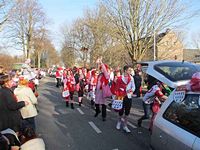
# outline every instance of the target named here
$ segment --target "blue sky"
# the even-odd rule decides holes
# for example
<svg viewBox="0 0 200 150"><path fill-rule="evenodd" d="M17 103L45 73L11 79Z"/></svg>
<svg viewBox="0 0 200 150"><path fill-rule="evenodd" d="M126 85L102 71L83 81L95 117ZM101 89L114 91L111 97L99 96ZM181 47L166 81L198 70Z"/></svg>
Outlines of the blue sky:
<svg viewBox="0 0 200 150"><path fill-rule="evenodd" d="M60 27L64 24L69 24L69 25L76 19L83 16L84 12L87 8L91 8L91 9L95 8L96 4L98 4L99 0L38 0L39 2L42 6L46 14L50 21L49 29L52 31L52 38L57 50L60 50L59 45L60 41L59 37ZM183 27L183 31L187 32L187 33L184 38L185 38L188 45L190 45L191 38L195 32L196 32L200 33L200 17L189 21L188 22L187 26ZM199 8L200 10L200 0L181 0L185 2L189 2L193 9L194 8ZM190 46L186 48L191 48Z"/></svg>
<svg viewBox="0 0 200 150"><path fill-rule="evenodd" d="M51 21L50 28L53 33L53 36L58 36L59 32L59 29L64 23L71 24L76 18L81 17L83 16L84 10L86 10L88 8L94 8L95 6L98 2L98 0L39 0L39 1L42 5L42 6L48 17ZM199 27L200 21L200 16L199 19L197 18L194 19L187 24L183 29L186 32L188 32L186 36L187 40L185 41L190 41L190 39L194 32L199 32L200 34L200 25ZM200 10L200 0L184 0L182 1L189 2L193 9L194 8L199 8ZM54 40L54 43L58 43L59 42L58 38L57 41ZM58 47L58 46L59 45L55 46Z"/></svg>
<svg viewBox="0 0 200 150"><path fill-rule="evenodd" d="M57 37L53 39L53 41L57 49L59 50L59 45L60 41L59 37L60 27L64 24L69 24L69 25L76 19L83 16L84 12L87 8L94 8L98 2L98 0L39 0L47 16L50 20L49 30L50 29L52 33L52 36Z"/></svg>
<svg viewBox="0 0 200 150"><path fill-rule="evenodd" d="M54 31L56 27L57 30L60 30L58 29L62 24L67 23L72 23L72 21L79 17L82 17L84 12L87 8L94 8L96 5L98 1L99 0L39 0L39 1L42 5L42 6L48 17L51 21L51 26Z"/></svg>

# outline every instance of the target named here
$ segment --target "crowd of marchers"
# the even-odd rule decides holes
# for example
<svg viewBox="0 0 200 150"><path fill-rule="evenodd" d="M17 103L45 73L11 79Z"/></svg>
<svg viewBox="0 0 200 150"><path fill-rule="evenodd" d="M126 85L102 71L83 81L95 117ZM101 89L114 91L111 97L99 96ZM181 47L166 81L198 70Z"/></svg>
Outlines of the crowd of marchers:
<svg viewBox="0 0 200 150"><path fill-rule="evenodd" d="M106 112L108 98L113 100L108 105L117 112L119 117L116 121L116 129L120 130L121 126L125 132L130 133L131 131L127 125L130 112L132 104L132 100L136 97L140 97L142 94L142 73L140 65L135 69L131 66L127 65L122 68L113 69L106 64L102 62L102 58L100 58L95 62L97 63L96 68L87 69L85 68L77 68L77 67L65 69L58 67L55 74L56 82L56 87L62 87L62 95L64 98L66 103L66 107L70 107L74 110L74 93L77 92L78 94L78 102L80 107L83 102L83 96L86 95L87 99L91 100L91 106L95 111L94 117L98 117L101 113L102 121L106 121L107 111ZM150 76L146 76L145 83L147 84L148 92L144 95L143 102L144 115L138 120L138 126L141 127L142 121L150 118L152 112L152 114L149 129L151 132L154 119L161 106L162 102L166 100L167 96L170 92L166 90L165 86L161 82Z"/></svg>

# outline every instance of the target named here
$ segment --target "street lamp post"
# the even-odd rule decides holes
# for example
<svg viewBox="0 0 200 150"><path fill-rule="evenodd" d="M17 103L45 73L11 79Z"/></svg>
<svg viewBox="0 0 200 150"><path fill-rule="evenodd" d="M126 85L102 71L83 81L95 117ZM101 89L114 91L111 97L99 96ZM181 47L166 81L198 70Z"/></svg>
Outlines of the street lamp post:
<svg viewBox="0 0 200 150"><path fill-rule="evenodd" d="M153 37L154 35L154 39L153 52L153 59L155 62L156 58L156 39L155 26L154 29L154 33Z"/></svg>
<svg viewBox="0 0 200 150"><path fill-rule="evenodd" d="M88 50L88 48L84 47L83 48L82 46L81 51L83 51L83 57L84 61L83 59L84 63L84 68L86 65L87 60L86 55L88 54L86 54Z"/></svg>

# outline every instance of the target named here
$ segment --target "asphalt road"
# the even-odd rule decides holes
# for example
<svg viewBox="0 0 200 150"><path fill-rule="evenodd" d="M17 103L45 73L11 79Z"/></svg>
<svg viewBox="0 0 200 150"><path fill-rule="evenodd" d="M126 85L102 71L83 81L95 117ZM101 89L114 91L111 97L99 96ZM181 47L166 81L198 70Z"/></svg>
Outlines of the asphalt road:
<svg viewBox="0 0 200 150"><path fill-rule="evenodd" d="M66 108L64 100L61 96L61 90L55 87L55 79L47 77L41 80L38 90L39 94L38 103L39 114L36 119L37 127L37 131L38 135L44 139L46 146L46 150L150 150L149 142L150 144L150 135L147 129L148 127L148 121L144 122L143 127L139 128L137 126L137 119L143 114L142 107L141 99L137 98L133 98L133 104L129 118L129 128L131 131L131 133L125 133L122 129L118 131L115 127L117 122L118 114L112 110L108 107L107 115L107 119L104 123L99 115L96 119L94 116L94 110L90 106L89 101L84 97L82 108L77 105L79 104L75 104L75 108L73 111L70 107ZM77 96L75 96L75 100L77 103Z"/></svg>

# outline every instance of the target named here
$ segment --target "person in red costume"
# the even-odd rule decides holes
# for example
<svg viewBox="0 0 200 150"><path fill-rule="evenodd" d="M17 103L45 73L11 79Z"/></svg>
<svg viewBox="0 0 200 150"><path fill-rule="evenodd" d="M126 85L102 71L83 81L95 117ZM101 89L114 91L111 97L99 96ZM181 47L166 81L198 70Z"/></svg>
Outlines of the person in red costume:
<svg viewBox="0 0 200 150"><path fill-rule="evenodd" d="M67 70L67 75L64 81L64 90L69 90L69 96L66 97L66 107L70 106L69 105L69 99L70 101L72 110L73 108L74 110L74 104L73 97L75 89L75 79L73 74L71 70Z"/></svg>
<svg viewBox="0 0 200 150"><path fill-rule="evenodd" d="M105 121L106 119L106 99L103 95L103 88L108 85L109 79L110 78L108 72L108 67L107 65L102 63L102 58L97 60L97 65L98 63L101 73L98 75L97 82L95 96L95 104L96 110L95 108L96 114L95 112L95 117L97 117L101 111L100 110L100 104L102 107L102 120Z"/></svg>
<svg viewBox="0 0 200 150"><path fill-rule="evenodd" d="M119 76L120 77L115 78L114 82L115 88L115 94L117 98L118 99L123 100L123 106L121 110L119 112L119 118L116 126L116 130L117 128L119 130L121 127L122 122L123 124L123 130L128 133L132 132L128 129L127 124L128 120L127 122L128 115L129 116L132 103L132 97L133 93L135 90L135 83L133 77L130 75L131 71L131 67L129 66L124 66L123 71L124 69L124 71L123 75Z"/></svg>

